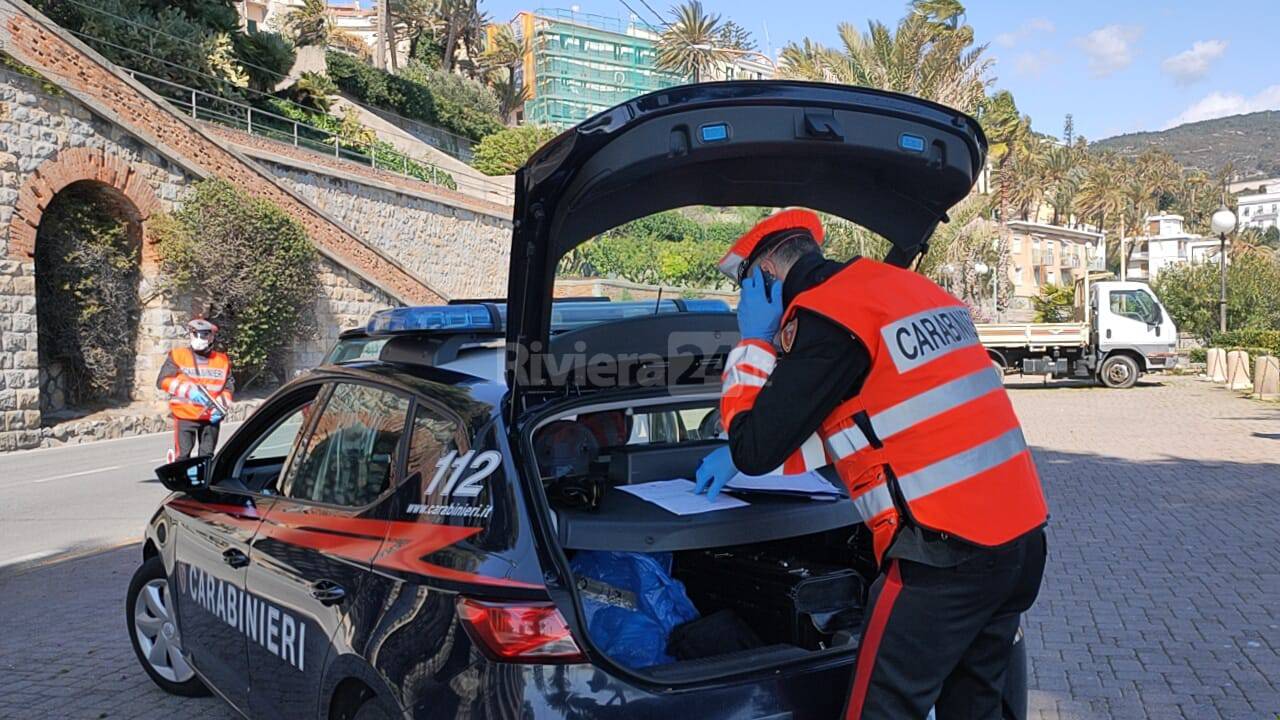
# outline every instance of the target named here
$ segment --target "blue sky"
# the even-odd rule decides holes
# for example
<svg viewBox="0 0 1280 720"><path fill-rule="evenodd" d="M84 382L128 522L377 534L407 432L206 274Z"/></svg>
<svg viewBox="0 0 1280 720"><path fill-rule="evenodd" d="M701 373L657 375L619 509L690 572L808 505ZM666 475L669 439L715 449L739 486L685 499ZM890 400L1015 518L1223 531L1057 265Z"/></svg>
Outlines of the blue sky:
<svg viewBox="0 0 1280 720"><path fill-rule="evenodd" d="M1074 114L1076 132L1092 139L1141 130L1159 130L1182 122L1266 109L1280 109L1280 4L1274 0L1139 2L1088 0L1062 2L969 0L966 5L979 42L989 43L997 86L1012 90L1022 112L1030 115L1037 131L1060 135L1065 114ZM870 18L894 24L907 7L904 0L865 0L855 3L823 3L770 0L703 0L708 9L734 19L752 31L764 50L766 25L774 53L791 41L809 37L828 44L837 44L836 24L848 21L863 29ZM577 5L584 11L620 18L630 15L621 0L570 0L564 3L482 0L481 8L496 19L510 19L517 10ZM648 20L654 19L640 0L626 1ZM651 7L665 13L672 3L648 0Z"/></svg>

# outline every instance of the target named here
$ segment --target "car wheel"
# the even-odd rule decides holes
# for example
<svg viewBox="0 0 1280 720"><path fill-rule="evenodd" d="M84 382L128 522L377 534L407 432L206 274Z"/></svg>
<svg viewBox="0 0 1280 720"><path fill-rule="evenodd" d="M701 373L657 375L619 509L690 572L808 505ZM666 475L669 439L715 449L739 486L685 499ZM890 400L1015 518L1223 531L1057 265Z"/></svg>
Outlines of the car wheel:
<svg viewBox="0 0 1280 720"><path fill-rule="evenodd" d="M1103 384L1110 388L1123 389L1132 387L1136 383L1139 373L1139 368L1137 363L1133 358L1126 355L1112 355L1105 360L1100 369L1099 376Z"/></svg>
<svg viewBox="0 0 1280 720"><path fill-rule="evenodd" d="M152 556L136 571L129 586L126 609L128 631L136 656L146 672L157 685L168 693L189 697L208 695L209 691L198 678L183 651L175 613L175 600L160 556Z"/></svg>

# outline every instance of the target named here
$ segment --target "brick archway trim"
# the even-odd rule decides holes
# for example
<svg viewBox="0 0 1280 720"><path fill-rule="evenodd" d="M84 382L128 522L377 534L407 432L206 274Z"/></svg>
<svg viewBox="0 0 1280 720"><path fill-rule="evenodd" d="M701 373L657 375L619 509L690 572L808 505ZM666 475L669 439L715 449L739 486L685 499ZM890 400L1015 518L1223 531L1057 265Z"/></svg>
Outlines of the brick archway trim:
<svg viewBox="0 0 1280 720"><path fill-rule="evenodd" d="M162 207L149 182L126 160L97 148L72 148L61 151L56 157L41 164L21 187L15 209L9 225L8 255L10 259L28 261L34 257L36 237L42 215L56 194L73 183L83 181L94 181L112 188L129 200L137 214L135 218L141 224ZM144 263L150 253L144 240L143 249Z"/></svg>

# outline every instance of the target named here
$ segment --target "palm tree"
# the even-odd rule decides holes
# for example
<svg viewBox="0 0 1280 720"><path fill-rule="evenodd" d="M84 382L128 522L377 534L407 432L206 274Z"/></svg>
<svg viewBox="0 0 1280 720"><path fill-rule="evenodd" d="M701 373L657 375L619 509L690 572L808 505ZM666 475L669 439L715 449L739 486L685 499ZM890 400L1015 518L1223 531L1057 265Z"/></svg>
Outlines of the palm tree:
<svg viewBox="0 0 1280 720"><path fill-rule="evenodd" d="M328 12L326 0L303 0L303 4L288 14L285 20L286 27L293 35L296 46L324 45L328 42L329 36L335 27Z"/></svg>
<svg viewBox="0 0 1280 720"><path fill-rule="evenodd" d="M690 0L672 10L673 20L661 34L658 44L657 67L690 78L698 83L707 73L729 59L729 53L719 46L722 17L705 12L700 0Z"/></svg>
<svg viewBox="0 0 1280 720"><path fill-rule="evenodd" d="M485 49L481 54L477 64L481 74L497 96L500 103L500 111L505 122L510 123L512 114L526 99L527 93L522 84L516 82L516 72L525 54L527 47L518 42L513 31L509 26L504 25L497 28L488 39Z"/></svg>
<svg viewBox="0 0 1280 720"><path fill-rule="evenodd" d="M892 30L880 22L871 21L865 34L846 22L838 27L842 48L835 51L807 39L800 45L790 44L783 50L781 76L800 79L830 81L907 93L947 105L969 113L975 112L985 98L991 61L983 57L985 46L972 46L972 29L966 25L951 26L960 16L946 11L913 10Z"/></svg>
<svg viewBox="0 0 1280 720"><path fill-rule="evenodd" d="M1098 228L1104 231L1109 228L1111 223L1122 217L1126 204L1121 172L1116 169L1121 163L1113 153L1104 153L1093 158L1080 184L1076 205L1082 216L1095 220ZM1123 219L1120 219L1121 235L1123 235Z"/></svg>

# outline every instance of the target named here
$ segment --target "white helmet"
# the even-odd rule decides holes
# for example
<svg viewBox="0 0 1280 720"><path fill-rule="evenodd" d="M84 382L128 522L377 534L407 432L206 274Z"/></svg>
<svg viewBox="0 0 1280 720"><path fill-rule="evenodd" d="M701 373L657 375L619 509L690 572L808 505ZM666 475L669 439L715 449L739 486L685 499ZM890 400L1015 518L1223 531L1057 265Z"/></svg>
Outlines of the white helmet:
<svg viewBox="0 0 1280 720"><path fill-rule="evenodd" d="M197 318L190 321L187 325L190 338L190 344L192 349L198 352L204 352L209 348L218 330L216 325L202 318Z"/></svg>

